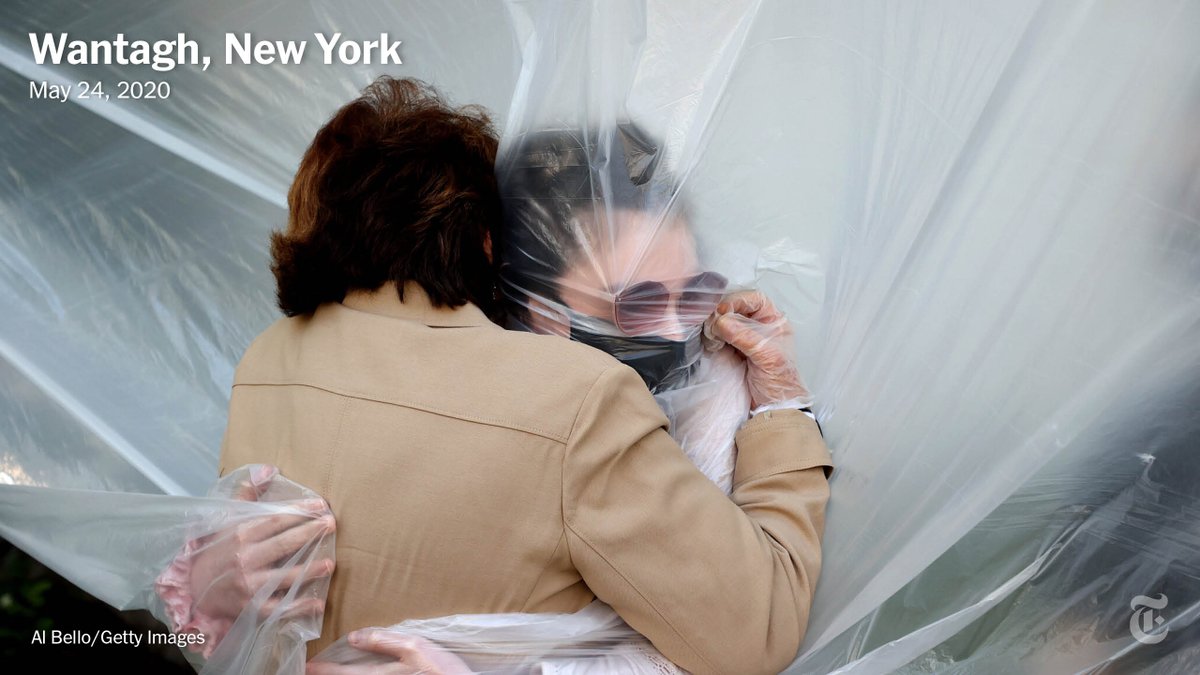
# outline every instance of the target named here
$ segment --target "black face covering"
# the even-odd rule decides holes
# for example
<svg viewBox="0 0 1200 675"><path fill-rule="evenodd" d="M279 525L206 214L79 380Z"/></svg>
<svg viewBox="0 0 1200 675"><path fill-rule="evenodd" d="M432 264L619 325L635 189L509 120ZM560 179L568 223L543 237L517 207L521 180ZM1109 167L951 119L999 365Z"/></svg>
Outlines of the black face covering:
<svg viewBox="0 0 1200 675"><path fill-rule="evenodd" d="M666 391L684 385L700 356L702 349L701 337L699 333L684 341L672 340L657 336L638 337L595 334L572 323L570 339L592 346L609 354L633 368L642 378L652 393Z"/></svg>

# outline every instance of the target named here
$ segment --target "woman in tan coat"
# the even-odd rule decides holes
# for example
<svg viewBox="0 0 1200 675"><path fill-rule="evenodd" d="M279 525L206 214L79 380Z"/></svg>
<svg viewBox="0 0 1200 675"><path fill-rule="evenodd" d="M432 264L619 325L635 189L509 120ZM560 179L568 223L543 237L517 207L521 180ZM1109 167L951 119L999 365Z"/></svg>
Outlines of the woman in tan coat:
<svg viewBox="0 0 1200 675"><path fill-rule="evenodd" d="M820 564L820 544L831 462L815 422L798 409L773 410L754 416L736 433L737 457L729 496L703 476L667 433L667 421L637 371L597 349L559 337L505 330L495 323L500 314L492 249L503 244L499 195L493 173L497 140L480 110L448 108L433 92L412 81L382 79L333 116L306 151L289 196L289 224L271 243L282 318L255 339L236 370L220 473L251 463L269 464L325 497L338 523L336 560L320 639L309 643L310 656L350 630L416 618L463 613L574 612L599 597L674 662L694 673L777 672L793 660L803 636ZM803 384L784 351L755 327L778 325L779 317L760 295L726 299L714 332L746 354L755 407L798 398Z"/></svg>

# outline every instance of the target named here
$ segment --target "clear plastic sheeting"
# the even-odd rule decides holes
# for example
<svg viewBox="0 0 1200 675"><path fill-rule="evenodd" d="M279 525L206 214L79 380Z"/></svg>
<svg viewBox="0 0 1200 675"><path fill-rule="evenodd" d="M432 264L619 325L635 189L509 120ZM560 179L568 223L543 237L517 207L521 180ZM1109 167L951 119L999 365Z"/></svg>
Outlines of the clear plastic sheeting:
<svg viewBox="0 0 1200 675"><path fill-rule="evenodd" d="M284 477L262 464L238 467L217 481L204 497L193 497L9 485L0 496L0 510L21 516L0 523L0 535L52 566L55 571L117 609L147 609L170 631L154 633L160 642L178 645L199 674L252 673L354 675L389 665L411 675L507 673L576 674L615 672L650 675L682 672L600 600L572 614L479 614L410 620L363 635L344 636L310 660L316 667L307 671L306 642L319 636L330 577L326 562L334 560L335 534L325 523L330 510L317 493ZM237 565L261 552L242 543L251 540L272 546L287 537L286 554L268 566L246 563L251 595L235 614L224 613L232 606L226 597L241 590ZM82 644L104 646L111 637L98 630L80 638Z"/></svg>
<svg viewBox="0 0 1200 675"><path fill-rule="evenodd" d="M305 665L305 643L320 634L323 605L328 589L329 575L301 574L333 555L335 535L330 531L310 536L260 582L252 598L238 616L213 618L213 622L190 630L188 608L171 610L175 595L168 585L167 571L187 545L196 555L238 537L240 528L280 516L304 523L315 523L329 510L313 508L310 503L325 504L318 494L277 474L257 490L252 485L254 465L233 470L214 484L205 498L11 485L0 492L0 505L6 515L20 513L21 518L0 520L0 534L91 594L118 609L146 609L168 626L185 630L157 633L158 638L179 646L199 673L303 673ZM102 647L108 638L99 631L87 631L87 645ZM211 589L196 589L198 597Z"/></svg>
<svg viewBox="0 0 1200 675"><path fill-rule="evenodd" d="M800 368L836 463L816 603L794 672L1193 672L1199 668L1200 500L1196 486L1200 352L1200 1L1146 3L701 1L308 3L230 2L86 3L43 0L0 7L0 316L0 481L0 523L51 522L64 487L111 490L113 519L133 491L198 496L212 483L232 368L248 343L274 316L265 247L268 230L284 224L283 195L299 155L323 119L381 72L423 77L458 101L493 109L504 135L498 167L516 237L505 242L505 295L515 302L514 326L625 349L668 413L684 448L726 442L729 426L703 408L741 374L707 375L721 357L694 319L717 289L761 288L791 318ZM109 38L136 25L137 38L166 38L185 30L215 57L212 69L38 66L30 56L27 32L68 31L78 39ZM222 65L225 31L312 41L313 31L374 40L384 29L403 41L403 66ZM52 102L27 100L28 81L99 79L169 80L175 93L167 101ZM68 519L15 542L51 566L70 555L44 542L82 532ZM551 240L538 228L558 220L574 223L574 238ZM116 606L126 601L93 576L78 583ZM565 253L566 266L545 268L546 251Z"/></svg>
<svg viewBox="0 0 1200 675"><path fill-rule="evenodd" d="M470 674L597 675L604 673L623 673L627 675L671 675L683 672L658 652L648 640L631 629L609 606L597 600L575 613L457 615L427 619L412 619L391 627L370 629L336 641L309 662L310 675L350 675L354 672L379 672L389 667L415 674L466 675ZM363 670L343 670L339 667L359 668Z"/></svg>

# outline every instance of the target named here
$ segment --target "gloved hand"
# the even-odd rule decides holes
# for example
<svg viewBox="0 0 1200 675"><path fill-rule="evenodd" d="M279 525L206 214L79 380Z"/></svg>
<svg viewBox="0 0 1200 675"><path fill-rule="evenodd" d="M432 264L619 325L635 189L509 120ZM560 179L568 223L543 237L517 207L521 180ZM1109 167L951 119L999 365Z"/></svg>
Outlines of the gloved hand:
<svg viewBox="0 0 1200 675"><path fill-rule="evenodd" d="M706 337L728 343L744 355L747 361L747 382L753 407L782 402L795 402L797 409L811 404L812 396L803 381L795 364L792 328L784 316L765 295L757 291L742 291L724 297L704 326Z"/></svg>
<svg viewBox="0 0 1200 675"><path fill-rule="evenodd" d="M206 641L188 646L208 658L243 610L263 585L276 578L283 590L333 574L334 561L328 558L290 569L280 577L279 564L319 537L334 531L335 521L325 500L315 499L298 505L312 515L281 514L257 517L205 536L187 541L183 549L157 579L155 589L164 602L174 633L203 633ZM234 491L233 498L248 501L259 501L279 469L268 465L258 465ZM302 597L289 605L282 614L299 616L324 611L323 601ZM278 609L283 597L273 596L256 609L263 618Z"/></svg>
<svg viewBox="0 0 1200 675"><path fill-rule="evenodd" d="M475 672L462 659L425 638L398 633L382 628L367 628L354 631L347 638L350 644L359 651L384 657L391 662L383 664L368 661L361 663L341 664L316 660L307 662L306 675L471 675Z"/></svg>

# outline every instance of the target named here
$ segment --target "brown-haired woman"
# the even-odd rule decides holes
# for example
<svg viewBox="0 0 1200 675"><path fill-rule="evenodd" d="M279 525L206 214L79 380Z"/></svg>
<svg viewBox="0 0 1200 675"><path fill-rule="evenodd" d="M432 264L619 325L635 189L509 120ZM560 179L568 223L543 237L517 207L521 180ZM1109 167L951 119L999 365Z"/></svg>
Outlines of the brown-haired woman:
<svg viewBox="0 0 1200 675"><path fill-rule="evenodd" d="M694 467L667 433L665 418L636 371L600 351L559 337L504 330L489 319L498 313L493 251L502 235L500 202L493 170L498 140L482 110L451 108L426 85L383 77L334 115L306 151L289 196L289 228L271 240L282 318L256 338L237 368L220 462L221 475L244 464L267 464L325 496L338 524L336 560L321 637L309 643L310 656L349 631L416 618L465 613L574 612L599 597L674 662L694 673L778 672L793 659L802 640L818 571L830 459L814 421L796 409L758 414L739 431L733 493L727 496ZM744 320L715 323L723 338L750 353L752 376L787 400L800 385L794 366L769 344L751 339L757 310L731 301Z"/></svg>

